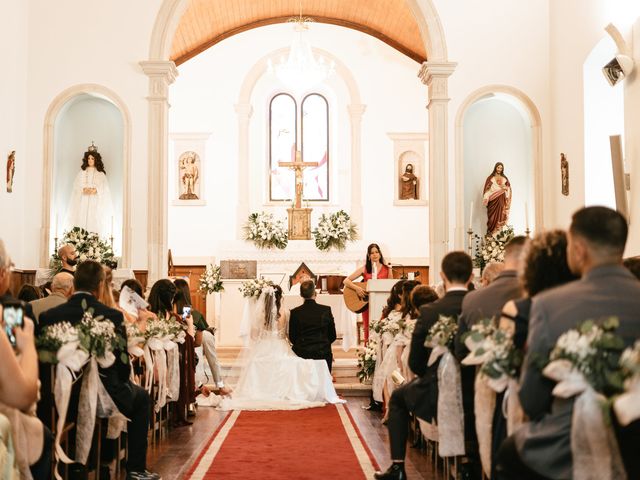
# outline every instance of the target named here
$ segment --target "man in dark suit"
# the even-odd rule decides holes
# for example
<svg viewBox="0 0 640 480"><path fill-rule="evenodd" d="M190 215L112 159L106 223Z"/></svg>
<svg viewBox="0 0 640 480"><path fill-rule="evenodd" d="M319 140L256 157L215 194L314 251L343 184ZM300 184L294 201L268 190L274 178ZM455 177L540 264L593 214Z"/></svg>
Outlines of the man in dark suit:
<svg viewBox="0 0 640 480"><path fill-rule="evenodd" d="M458 330L454 342L455 356L460 362L470 353L463 341L464 336L476 323L488 318L499 319L503 306L510 300L522 297L522 287L517 275L520 268L523 251L528 239L524 236L516 236L505 245L504 264L504 269L488 286L469 293L465 298L462 305L462 310L458 323ZM466 451L468 459L472 465L465 466L469 470L476 470L472 476L479 477L480 473L478 446L475 424L474 397L476 366L469 366L461 365L461 377ZM496 415L502 415L502 402L496 402ZM497 426L498 419L494 418L494 426Z"/></svg>
<svg viewBox="0 0 640 480"><path fill-rule="evenodd" d="M428 367L427 363L432 349L424 345L429 330L437 321L440 315L449 316L458 316L461 311L463 299L467 293L468 286L472 279L472 260L466 253L459 251L447 254L442 261L441 276L445 286L446 293L444 297L430 304L420 307L420 315L412 335L409 359L409 366L418 377L406 385L394 390L389 403L389 414L387 426L389 430L392 464L386 472L375 472L374 478L381 480L401 480L406 479L404 463L410 416L411 411L420 418L430 421L437 416L437 370L439 361Z"/></svg>
<svg viewBox="0 0 640 480"><path fill-rule="evenodd" d="M119 352L114 352L117 361L110 367L98 369L104 386L118 408L131 421L128 425L128 435L129 455L127 461L127 480L160 480L160 475L146 471L147 434L149 419L150 402L148 393L144 389L130 382L130 365L121 361ZM103 268L99 263L88 260L78 265L74 277L74 286L75 292L66 303L48 310L40 315L39 329L65 321L75 324L80 322L84 313L83 302L88 309L93 309L94 316L102 316L113 323L118 334L124 337L126 345L126 332L123 315L120 311L108 307L97 300L99 289L105 277Z"/></svg>
<svg viewBox="0 0 640 480"><path fill-rule="evenodd" d="M292 344L292 349L299 357L307 359L326 359L330 373L332 369L333 354L332 356L331 345L336 339L335 325L330 306L318 304L315 300L316 295L314 281L308 280L301 283L299 292L304 299L304 304L291 310L289 325L289 338Z"/></svg>
<svg viewBox="0 0 640 480"><path fill-rule="evenodd" d="M628 231L626 220L617 212L605 207L586 207L574 213L568 234L567 257L570 269L581 279L541 293L533 298L527 342L528 347L521 375L519 396L523 409L531 421L526 423L504 442L498 453L498 479L573 478L573 462L571 450L571 430L574 398L562 399L553 396L554 382L543 376L539 362L547 357L561 335L586 320L596 320L616 316L620 324L616 333L622 337L626 345L631 345L640 335L640 282L621 264ZM638 422L625 429L619 429L620 448L629 478L640 478L640 469L637 452L640 439Z"/></svg>

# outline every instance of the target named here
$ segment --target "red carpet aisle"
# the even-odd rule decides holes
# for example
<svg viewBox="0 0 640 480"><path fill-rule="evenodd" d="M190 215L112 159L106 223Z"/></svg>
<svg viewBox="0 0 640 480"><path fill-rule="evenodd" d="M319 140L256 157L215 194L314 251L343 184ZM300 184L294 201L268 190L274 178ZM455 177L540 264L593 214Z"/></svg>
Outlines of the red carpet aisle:
<svg viewBox="0 0 640 480"><path fill-rule="evenodd" d="M223 423L184 479L194 480L211 479L230 480L256 478L263 480L281 479L310 480L331 478L354 480L369 480L377 467L344 405L331 406L294 411L281 411L259 412L252 411L232 412Z"/></svg>

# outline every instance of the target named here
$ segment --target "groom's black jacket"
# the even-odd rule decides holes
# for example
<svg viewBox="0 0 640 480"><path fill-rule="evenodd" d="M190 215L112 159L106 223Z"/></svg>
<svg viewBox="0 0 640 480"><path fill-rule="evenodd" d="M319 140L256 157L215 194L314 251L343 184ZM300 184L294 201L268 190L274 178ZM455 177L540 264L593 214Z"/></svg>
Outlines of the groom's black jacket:
<svg viewBox="0 0 640 480"><path fill-rule="evenodd" d="M331 345L336 338L336 333L334 319L331 311L331 307L319 304L313 299L306 299L304 304L291 310L289 325L289 337L292 344L292 348L295 353L302 358L319 359L331 359Z"/></svg>

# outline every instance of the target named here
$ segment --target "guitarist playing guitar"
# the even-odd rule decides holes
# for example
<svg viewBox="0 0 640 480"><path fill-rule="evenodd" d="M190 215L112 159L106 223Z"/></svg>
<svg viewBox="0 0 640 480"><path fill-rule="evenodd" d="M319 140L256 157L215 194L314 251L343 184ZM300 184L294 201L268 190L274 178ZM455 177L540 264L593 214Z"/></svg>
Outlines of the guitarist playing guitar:
<svg viewBox="0 0 640 480"><path fill-rule="evenodd" d="M364 283L372 278L383 279L392 278L391 268L386 265L382 254L378 245L374 243L368 245L365 265L358 268L344 280L345 287L354 291L361 302L362 307L357 309L357 313L362 313L365 345L369 337L369 315L368 306L366 306L368 294L365 289L366 283L357 284L352 281L362 276ZM349 293L345 289L345 300Z"/></svg>

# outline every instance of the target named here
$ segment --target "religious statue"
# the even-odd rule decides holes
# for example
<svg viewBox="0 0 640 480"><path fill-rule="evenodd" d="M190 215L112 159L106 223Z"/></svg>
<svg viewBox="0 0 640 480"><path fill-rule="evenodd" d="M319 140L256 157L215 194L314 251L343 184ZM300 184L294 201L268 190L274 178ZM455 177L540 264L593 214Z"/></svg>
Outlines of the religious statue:
<svg viewBox="0 0 640 480"><path fill-rule="evenodd" d="M81 169L76 175L65 221L66 228L80 227L90 232L96 233L103 239L113 235L113 208L109 186L102 158L93 142L83 156ZM111 222L111 230L109 230L109 222Z"/></svg>
<svg viewBox="0 0 640 480"><path fill-rule="evenodd" d="M7 184L6 187L7 192L10 193L12 192L13 183L15 171L15 150L13 150L8 156L7 162L6 179Z"/></svg>
<svg viewBox="0 0 640 480"><path fill-rule="evenodd" d="M414 169L413 164L410 163L406 165L404 174L400 178L400 200L409 200L413 199L417 200L419 199L418 188L418 177L414 173Z"/></svg>
<svg viewBox="0 0 640 480"><path fill-rule="evenodd" d="M512 194L510 182L504 173L504 167L503 163L499 162L495 164L492 174L487 177L484 185L483 194L483 203L487 208L487 234L494 234L507 224Z"/></svg>
<svg viewBox="0 0 640 480"><path fill-rule="evenodd" d="M570 195L569 194L569 166L568 162L564 153L561 153L560 163L561 173L561 193L566 196Z"/></svg>
<svg viewBox="0 0 640 480"><path fill-rule="evenodd" d="M197 153L190 151L181 155L179 162L180 179L182 188L182 192L179 197L180 200L199 200L196 185L199 178L199 170L197 164L199 159Z"/></svg>

